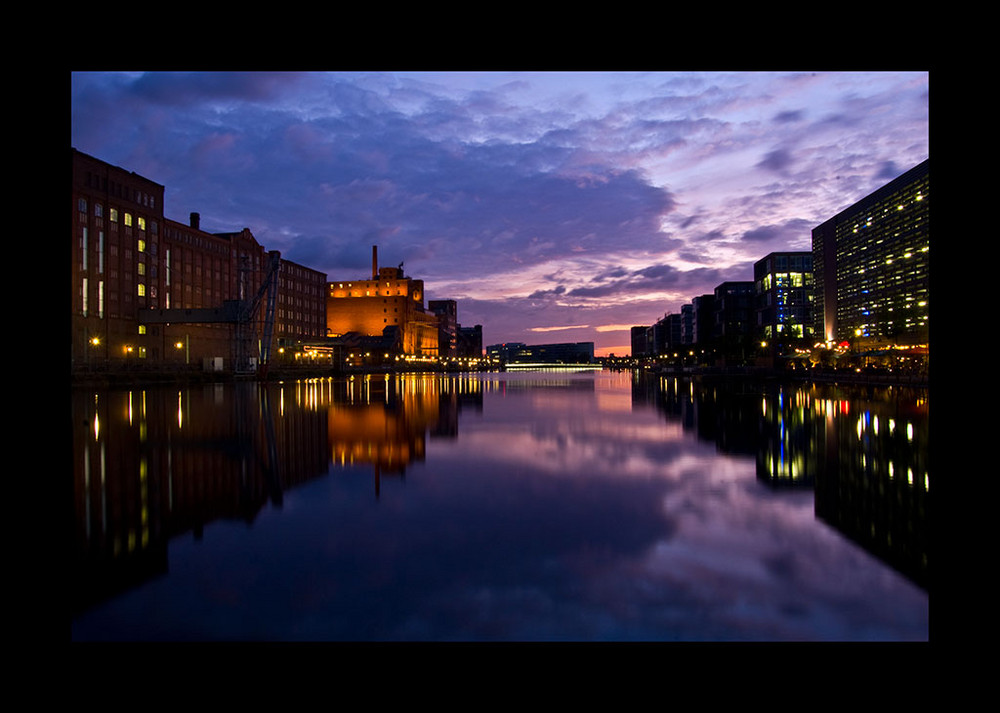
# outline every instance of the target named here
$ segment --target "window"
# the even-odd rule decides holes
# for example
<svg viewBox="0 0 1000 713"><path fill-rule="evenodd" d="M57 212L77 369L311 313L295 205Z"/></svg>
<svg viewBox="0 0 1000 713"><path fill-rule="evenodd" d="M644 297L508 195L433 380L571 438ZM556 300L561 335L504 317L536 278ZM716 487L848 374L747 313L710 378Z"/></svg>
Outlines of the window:
<svg viewBox="0 0 1000 713"><path fill-rule="evenodd" d="M131 227L132 225L132 217L131 213L125 213L124 216L124 224L127 226Z"/></svg>
<svg viewBox="0 0 1000 713"><path fill-rule="evenodd" d="M100 204L94 204L94 217L103 217L103 206Z"/></svg>
<svg viewBox="0 0 1000 713"><path fill-rule="evenodd" d="M144 231L146 229L146 225L145 218L141 217L137 217L137 221L138 227L139 229Z"/></svg>
<svg viewBox="0 0 1000 713"><path fill-rule="evenodd" d="M145 284L143 283L138 283L137 288L137 292L138 296L143 297L146 295Z"/></svg>
<svg viewBox="0 0 1000 713"><path fill-rule="evenodd" d="M109 211L109 218L111 222L118 222L118 210L112 207Z"/></svg>

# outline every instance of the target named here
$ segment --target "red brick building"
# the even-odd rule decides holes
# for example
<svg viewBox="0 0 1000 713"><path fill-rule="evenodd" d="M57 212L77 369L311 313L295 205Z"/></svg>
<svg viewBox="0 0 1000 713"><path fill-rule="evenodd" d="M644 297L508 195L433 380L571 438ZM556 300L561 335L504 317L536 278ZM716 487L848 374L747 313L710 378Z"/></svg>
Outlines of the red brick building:
<svg viewBox="0 0 1000 713"><path fill-rule="evenodd" d="M71 364L74 370L233 368L241 335L251 341L262 338L266 303L262 299L253 324L239 328L225 316L232 313L232 301L256 298L270 270L271 257L247 229L229 233L211 233L201 230L199 215L193 213L187 225L164 217L164 186L73 149L72 153ZM283 259L278 264L271 354L280 345L321 339L326 333L326 274ZM259 345L254 341L253 352L260 353Z"/></svg>

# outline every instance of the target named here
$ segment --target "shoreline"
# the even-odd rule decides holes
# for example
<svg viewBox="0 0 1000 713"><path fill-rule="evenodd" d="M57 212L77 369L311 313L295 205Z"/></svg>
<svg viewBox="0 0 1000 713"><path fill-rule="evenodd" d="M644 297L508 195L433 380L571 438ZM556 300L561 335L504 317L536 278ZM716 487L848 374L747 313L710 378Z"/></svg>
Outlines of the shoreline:
<svg viewBox="0 0 1000 713"><path fill-rule="evenodd" d="M160 370L138 371L107 371L75 372L70 375L70 388L123 388L147 386L187 386L205 384L250 382L268 382L320 378L345 378L358 375L370 375L432 373L438 374L507 373L507 368L476 369L438 368L391 368L356 368L346 369L316 368L270 369L266 375L203 371L164 371ZM918 388L930 388L927 374L909 374L886 372L827 371L821 370L796 371L763 369L751 367L739 368L708 368L688 369L644 368L621 366L604 366L600 371L640 371L654 376L701 380L706 379L832 383L867 386L908 386ZM526 369L513 369L514 372L523 373Z"/></svg>

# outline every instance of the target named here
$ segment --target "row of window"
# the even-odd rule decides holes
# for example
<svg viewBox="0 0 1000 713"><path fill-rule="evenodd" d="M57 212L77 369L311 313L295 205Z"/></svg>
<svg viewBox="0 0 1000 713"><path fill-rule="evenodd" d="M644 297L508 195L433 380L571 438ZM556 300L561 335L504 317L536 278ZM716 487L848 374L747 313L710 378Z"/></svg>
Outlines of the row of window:
<svg viewBox="0 0 1000 713"><path fill-rule="evenodd" d="M136 203L155 210L156 206L156 196L113 180L109 180L106 176L99 175L88 171L85 177L85 183L88 187L105 192L122 199L131 200Z"/></svg>
<svg viewBox="0 0 1000 713"><path fill-rule="evenodd" d="M147 221L145 217L138 215L134 215L130 212L122 212L121 214L117 208L111 207L108 212L108 218L111 222L115 223L119 222L120 216L123 224L128 227L137 227L140 231L145 231L147 227ZM78 200L78 209L82 214L87 214L87 200L81 196ZM104 209L103 205L99 203L95 203L93 207L95 217L102 218L104 214ZM150 233L158 234L158 225L157 221L149 221Z"/></svg>

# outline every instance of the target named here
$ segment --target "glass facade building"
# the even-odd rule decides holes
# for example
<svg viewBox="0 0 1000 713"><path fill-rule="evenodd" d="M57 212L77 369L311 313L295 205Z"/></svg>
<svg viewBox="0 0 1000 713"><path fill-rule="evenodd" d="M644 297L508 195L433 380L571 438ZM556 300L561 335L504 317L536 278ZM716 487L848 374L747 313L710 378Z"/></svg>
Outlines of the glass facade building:
<svg viewBox="0 0 1000 713"><path fill-rule="evenodd" d="M811 252L776 252L768 255L754 264L754 280L757 299L757 325L761 338L767 341L775 340L785 343L801 340L811 341L814 333L813 307L814 295L813 256Z"/></svg>
<svg viewBox="0 0 1000 713"><path fill-rule="evenodd" d="M814 315L817 334L829 341L848 341L856 345L870 344L927 345L929 330L929 160L918 165L814 229L812 234L814 268L818 285Z"/></svg>

